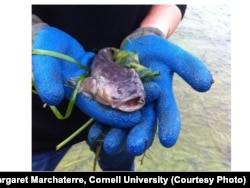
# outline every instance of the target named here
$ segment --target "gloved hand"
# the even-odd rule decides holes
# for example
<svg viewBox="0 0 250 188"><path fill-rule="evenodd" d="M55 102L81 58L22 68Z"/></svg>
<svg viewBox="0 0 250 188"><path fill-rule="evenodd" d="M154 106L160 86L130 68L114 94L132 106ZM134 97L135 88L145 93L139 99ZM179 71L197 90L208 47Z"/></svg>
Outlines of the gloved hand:
<svg viewBox="0 0 250 188"><path fill-rule="evenodd" d="M103 141L103 150L108 155L113 155L119 158L120 152L125 150L127 155L137 156L142 154L152 144L156 127L156 116L158 119L158 134L161 144L166 147L172 147L177 141L181 126L180 121L180 117L177 105L174 96L172 88L172 82L174 73L176 73L180 76L194 89L200 92L204 92L209 90L213 82L212 76L206 66L200 60L181 48L163 38L163 34L158 29L152 28L145 28L137 30L127 37L121 45L121 49L137 53L141 64L149 68L153 71L160 71L160 76L156 77L154 81L160 86L161 94L160 98L155 102L148 103L142 110L142 121L134 127L127 129L113 128L109 128L97 122L90 130L88 140L90 146L94 146L99 141Z"/></svg>
<svg viewBox="0 0 250 188"><path fill-rule="evenodd" d="M161 87L161 97L157 100L156 109L158 120L158 134L161 144L166 147L172 147L177 141L180 130L180 116L173 92L172 83L174 73L177 73L181 77L194 89L199 92L204 92L209 90L213 82L212 76L206 65L193 55L174 44L164 38L162 32L155 28L141 28L136 30L124 40L121 46L121 49L137 53L141 64L155 71L160 71L161 75L155 78L155 82ZM129 140L136 140L139 136L135 134L128 138L127 148L129 151L133 144Z"/></svg>
<svg viewBox="0 0 250 188"><path fill-rule="evenodd" d="M69 78L80 76L86 72L85 70L74 64L61 59L42 55L32 55L32 68L35 85L38 93L43 102L49 105L58 105L64 97L69 98L72 93L72 89L64 85ZM48 26L47 24L42 22L39 18L33 17L32 33L33 37L33 42L32 49L37 49L48 50L61 53L69 56L79 61L83 65L89 67L92 60L95 55L90 52L86 52L82 46L73 38L64 32L56 28ZM128 113L117 110L101 105L95 101L84 96L78 95L75 102L76 106L82 110L86 114L93 118L99 122L115 127L131 127L140 122L141 118L141 112L139 111Z"/></svg>

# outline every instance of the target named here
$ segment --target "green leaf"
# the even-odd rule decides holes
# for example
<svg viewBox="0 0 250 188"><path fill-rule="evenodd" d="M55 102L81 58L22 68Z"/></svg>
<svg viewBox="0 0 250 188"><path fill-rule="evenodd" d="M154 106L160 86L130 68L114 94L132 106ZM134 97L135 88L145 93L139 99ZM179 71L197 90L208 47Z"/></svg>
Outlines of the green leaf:
<svg viewBox="0 0 250 188"><path fill-rule="evenodd" d="M142 81L144 81L147 79L151 79L151 80L155 77L160 75L160 72L158 71L153 71L146 67L140 64L138 54L128 51L115 48L111 48L112 52L113 50L114 58L114 62L121 66L128 68L133 68L139 75Z"/></svg>

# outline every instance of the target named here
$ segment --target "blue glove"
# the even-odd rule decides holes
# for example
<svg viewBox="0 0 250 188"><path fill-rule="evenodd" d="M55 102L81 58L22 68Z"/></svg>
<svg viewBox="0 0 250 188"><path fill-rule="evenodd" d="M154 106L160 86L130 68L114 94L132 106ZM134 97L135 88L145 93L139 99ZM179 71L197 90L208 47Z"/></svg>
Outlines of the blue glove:
<svg viewBox="0 0 250 188"><path fill-rule="evenodd" d="M62 100L65 97L69 99L72 93L72 89L65 84L67 79L74 77L78 77L86 73L86 71L77 65L67 61L49 56L43 55L32 55L32 68L34 81L38 94L43 102L49 105L58 105ZM67 55L75 59L85 66L89 67L95 55L90 52L86 52L82 46L73 38L66 33L56 28L49 26L36 18L32 25L33 42L32 49L39 49L52 51ZM132 127L141 121L141 112L139 111L128 113L101 105L96 101L82 95L78 95L75 102L76 106L85 113L99 122L116 127Z"/></svg>
<svg viewBox="0 0 250 188"><path fill-rule="evenodd" d="M158 136L162 145L166 147L172 147L177 141L181 126L180 123L180 116L173 92L172 83L174 73L177 73L181 77L194 89L199 92L204 92L209 90L213 82L212 76L206 65L197 58L181 48L165 39L159 30L155 28L140 28L127 37L121 45L121 49L137 53L139 56L140 63L154 71L160 71L160 76L155 78L155 82L161 87L161 97L157 100L156 109L158 120ZM131 134L128 140L136 140L139 136L136 134ZM150 115L154 116L154 114L147 114Z"/></svg>

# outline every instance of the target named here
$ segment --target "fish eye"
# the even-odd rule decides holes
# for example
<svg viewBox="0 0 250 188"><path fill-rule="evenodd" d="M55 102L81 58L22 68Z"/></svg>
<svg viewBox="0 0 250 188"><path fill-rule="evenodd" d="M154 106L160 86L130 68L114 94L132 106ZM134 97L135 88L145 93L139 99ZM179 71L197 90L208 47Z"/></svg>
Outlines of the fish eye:
<svg viewBox="0 0 250 188"><path fill-rule="evenodd" d="M117 87L117 92L119 95L123 95L124 91L125 90L121 87L119 87L118 89Z"/></svg>

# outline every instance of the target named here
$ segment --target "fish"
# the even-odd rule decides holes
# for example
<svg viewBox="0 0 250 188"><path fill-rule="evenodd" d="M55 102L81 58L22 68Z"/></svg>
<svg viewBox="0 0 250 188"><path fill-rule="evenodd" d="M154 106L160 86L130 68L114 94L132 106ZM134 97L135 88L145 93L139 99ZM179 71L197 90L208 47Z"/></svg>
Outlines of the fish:
<svg viewBox="0 0 250 188"><path fill-rule="evenodd" d="M145 92L142 80L140 78L139 74L132 68L126 68L114 62L114 55L112 49L108 47L100 49L95 56L91 64L90 72L90 76L86 77L82 82L79 88L78 93L86 96L90 98L95 100L101 104L126 112L132 112L140 109L144 106L145 102ZM73 88L76 86L78 78L71 78L67 80L66 86Z"/></svg>

